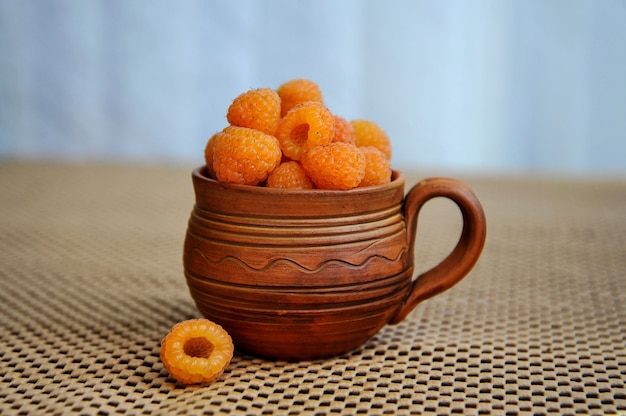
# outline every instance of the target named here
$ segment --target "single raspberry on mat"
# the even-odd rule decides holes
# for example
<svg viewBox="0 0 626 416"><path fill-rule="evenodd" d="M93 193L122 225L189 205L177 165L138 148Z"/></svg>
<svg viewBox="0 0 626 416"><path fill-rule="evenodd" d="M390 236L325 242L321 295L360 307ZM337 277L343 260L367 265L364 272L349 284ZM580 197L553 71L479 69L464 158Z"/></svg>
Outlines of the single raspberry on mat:
<svg viewBox="0 0 626 416"><path fill-rule="evenodd" d="M282 155L279 142L275 137L254 129L234 126L229 126L216 135L213 151L213 166L217 178L220 182L250 185L256 185L266 179L270 172L274 170L280 163Z"/></svg>
<svg viewBox="0 0 626 416"><path fill-rule="evenodd" d="M218 378L224 371L233 357L234 347L231 337L221 326L207 319L200 318L183 321L175 325L162 341L160 355L163 364L173 378L184 384L209 383Z"/></svg>
<svg viewBox="0 0 626 416"><path fill-rule="evenodd" d="M352 125L349 121L342 117L334 115L335 121L335 134L331 142L341 142L353 144L356 144L356 135L354 129Z"/></svg>
<svg viewBox="0 0 626 416"><path fill-rule="evenodd" d="M289 110L297 104L310 101L314 101L323 103L323 97L320 87L314 82L307 79L300 78L287 81L276 90L281 100L281 116L285 116Z"/></svg>
<svg viewBox="0 0 626 416"><path fill-rule="evenodd" d="M356 137L356 146L373 146L379 148L390 160L392 154L390 141L387 135L378 124L370 120L359 119L355 120L352 120L351 123L355 131Z"/></svg>
<svg viewBox="0 0 626 416"><path fill-rule="evenodd" d="M235 98L228 109L227 116L227 120L231 125L250 128L258 130L270 135L274 135L280 119L281 113L281 100L276 91L268 88L261 88L247 91Z"/></svg>
<svg viewBox="0 0 626 416"><path fill-rule="evenodd" d="M295 105L281 120L276 131L276 136L280 143L283 154L287 157L293 160L300 160L304 152L314 147L329 144L335 133L335 120L333 115L322 103L311 101Z"/></svg>
<svg viewBox="0 0 626 416"><path fill-rule="evenodd" d="M299 163L295 161L287 161L278 166L269 176L266 183L267 187L275 188L296 189L313 189L314 185L313 183Z"/></svg>
<svg viewBox="0 0 626 416"><path fill-rule="evenodd" d="M373 186L388 183L391 181L391 170L390 161L382 151L375 147L371 146L364 146L360 148L364 155L365 155L366 163L365 175L359 185L359 187Z"/></svg>
<svg viewBox="0 0 626 416"><path fill-rule="evenodd" d="M317 187L323 189L351 189L358 186L365 175L366 160L364 155L360 148L354 145L346 143L339 142L323 146L314 147L304 154L302 161L302 166Z"/></svg>
<svg viewBox="0 0 626 416"><path fill-rule="evenodd" d="M216 179L216 174L213 165L213 159L214 147L216 140L216 138L219 133L215 133L207 142L204 153L206 168L210 178Z"/></svg>

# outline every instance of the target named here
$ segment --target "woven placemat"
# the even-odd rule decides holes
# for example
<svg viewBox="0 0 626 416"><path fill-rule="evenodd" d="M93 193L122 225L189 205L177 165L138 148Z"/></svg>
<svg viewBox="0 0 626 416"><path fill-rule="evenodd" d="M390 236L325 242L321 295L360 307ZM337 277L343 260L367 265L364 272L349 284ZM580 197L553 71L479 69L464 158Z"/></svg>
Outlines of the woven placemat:
<svg viewBox="0 0 626 416"><path fill-rule="evenodd" d="M296 363L269 361L237 353L221 378L207 386L185 387L173 381L159 360L160 340L177 321L199 316L187 290L182 271L182 243L193 200L189 169L12 162L0 165L0 414L129 414L172 415L205 414L555 414L626 415L626 182L612 181L466 179L484 204L488 220L488 237L483 256L468 277L446 293L421 304L403 323L385 328L358 350L334 359ZM421 268L432 266L451 249L459 233L459 213L447 201L433 201L425 208L418 233L417 256ZM408 175L409 187L421 177Z"/></svg>

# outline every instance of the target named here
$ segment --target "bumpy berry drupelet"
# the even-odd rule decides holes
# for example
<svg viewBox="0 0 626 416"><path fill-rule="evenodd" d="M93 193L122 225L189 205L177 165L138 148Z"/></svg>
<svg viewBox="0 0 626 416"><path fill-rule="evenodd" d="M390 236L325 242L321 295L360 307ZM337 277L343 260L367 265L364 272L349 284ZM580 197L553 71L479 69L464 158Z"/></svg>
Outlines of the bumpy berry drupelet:
<svg viewBox="0 0 626 416"><path fill-rule="evenodd" d="M267 88L252 89L237 96L228 108L227 119L230 125L210 138L205 147L205 158L207 175L222 182L273 187L298 188L350 189L357 186L372 186L387 182L391 179L391 143L386 133L375 122L362 119L349 121L332 113L325 105L320 87L309 79L299 78L285 82L275 90ZM367 147L378 149L376 153Z"/></svg>
<svg viewBox="0 0 626 416"><path fill-rule="evenodd" d="M356 146L372 146L376 147L380 150L390 159L392 154L390 141L387 135L379 125L374 122L369 120L358 119L356 120L352 120L351 123L355 131L356 137Z"/></svg>
<svg viewBox="0 0 626 416"><path fill-rule="evenodd" d="M168 335L162 340L160 356L165 367L173 378L184 384L209 383L218 378L225 370L233 356L234 348L231 337L221 326L207 319L193 319L178 323L173 327Z"/></svg>
<svg viewBox="0 0 626 416"><path fill-rule="evenodd" d="M353 127L351 123L344 118L336 115L334 115L335 121L335 134L331 142L341 142L353 144L356 144L356 135Z"/></svg>
<svg viewBox="0 0 626 416"><path fill-rule="evenodd" d="M264 133L258 130L234 126L229 126L216 135L213 150L213 167L217 179L222 182L238 184L255 185L265 180L269 174L279 165L282 155L279 142L275 137Z"/></svg>
<svg viewBox="0 0 626 416"><path fill-rule="evenodd" d="M389 160L384 153L377 148L372 146L359 147L365 156L366 162L366 166L365 175L359 185L359 187L363 187L379 185L391 182L391 174L392 172Z"/></svg>
<svg viewBox="0 0 626 416"><path fill-rule="evenodd" d="M274 135L280 119L281 113L281 100L276 91L268 88L261 88L247 91L235 98L229 108L227 114L227 120L231 125L250 128L258 130L270 135Z"/></svg>
<svg viewBox="0 0 626 416"><path fill-rule="evenodd" d="M285 161L269 175L266 184L267 187L275 188L296 189L311 189L315 188L313 183L299 163L295 161Z"/></svg>
<svg viewBox="0 0 626 416"><path fill-rule="evenodd" d="M281 100L281 116L285 116L289 110L299 103L314 101L321 103L323 103L323 96L320 87L314 82L307 79L300 78L287 81L276 90Z"/></svg>
<svg viewBox="0 0 626 416"><path fill-rule="evenodd" d="M289 112L281 119L276 132L276 136L280 143L283 154L290 159L295 160L300 160L305 151L317 146L322 146L330 143L335 133L335 120L333 115L322 103L310 101L305 103L298 104L289 110Z"/></svg>
<svg viewBox="0 0 626 416"><path fill-rule="evenodd" d="M321 146L315 147L306 152L302 159L302 164L304 169L317 187L323 189L351 189L357 187L365 175L366 161L365 156L359 147L351 144L339 142L340 143L332 143L326 146Z"/></svg>

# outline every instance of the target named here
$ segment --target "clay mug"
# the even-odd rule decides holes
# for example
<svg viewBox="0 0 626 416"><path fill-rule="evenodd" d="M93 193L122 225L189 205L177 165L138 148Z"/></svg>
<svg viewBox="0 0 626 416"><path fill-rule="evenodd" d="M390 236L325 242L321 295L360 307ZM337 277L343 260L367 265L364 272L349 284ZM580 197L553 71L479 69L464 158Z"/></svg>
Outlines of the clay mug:
<svg viewBox="0 0 626 416"><path fill-rule="evenodd" d="M195 199L184 241L183 258L185 278L192 298L201 313L224 327L230 334L237 349L261 357L289 361L311 360L336 356L357 349L386 325L400 323L417 304L450 288L468 274L479 258L486 238L486 221L480 202L468 186L456 179L437 177L418 182L405 196L405 178L401 172L393 171L391 182L384 185L347 190L289 190L221 183L208 177L205 166L192 171ZM419 212L426 202L437 197L449 198L460 208L463 222L461 235L453 251L435 267L414 279L415 243Z"/></svg>

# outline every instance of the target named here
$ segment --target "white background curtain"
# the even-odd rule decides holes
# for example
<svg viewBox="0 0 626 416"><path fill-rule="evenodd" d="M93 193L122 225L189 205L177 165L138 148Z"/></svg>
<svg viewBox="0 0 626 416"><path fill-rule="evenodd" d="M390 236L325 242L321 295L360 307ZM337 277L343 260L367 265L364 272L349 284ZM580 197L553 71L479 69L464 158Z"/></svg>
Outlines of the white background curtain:
<svg viewBox="0 0 626 416"><path fill-rule="evenodd" d="M394 167L443 170L575 172L585 174L626 172L626 0L477 0L473 1L403 0L232 1L78 0L0 0L0 154L6 158L43 158L80 161L117 161L200 164L207 137L226 126L225 112L233 97L250 88L273 87L296 76L312 79L322 87L328 108L346 118L369 118L379 123L392 138Z"/></svg>

